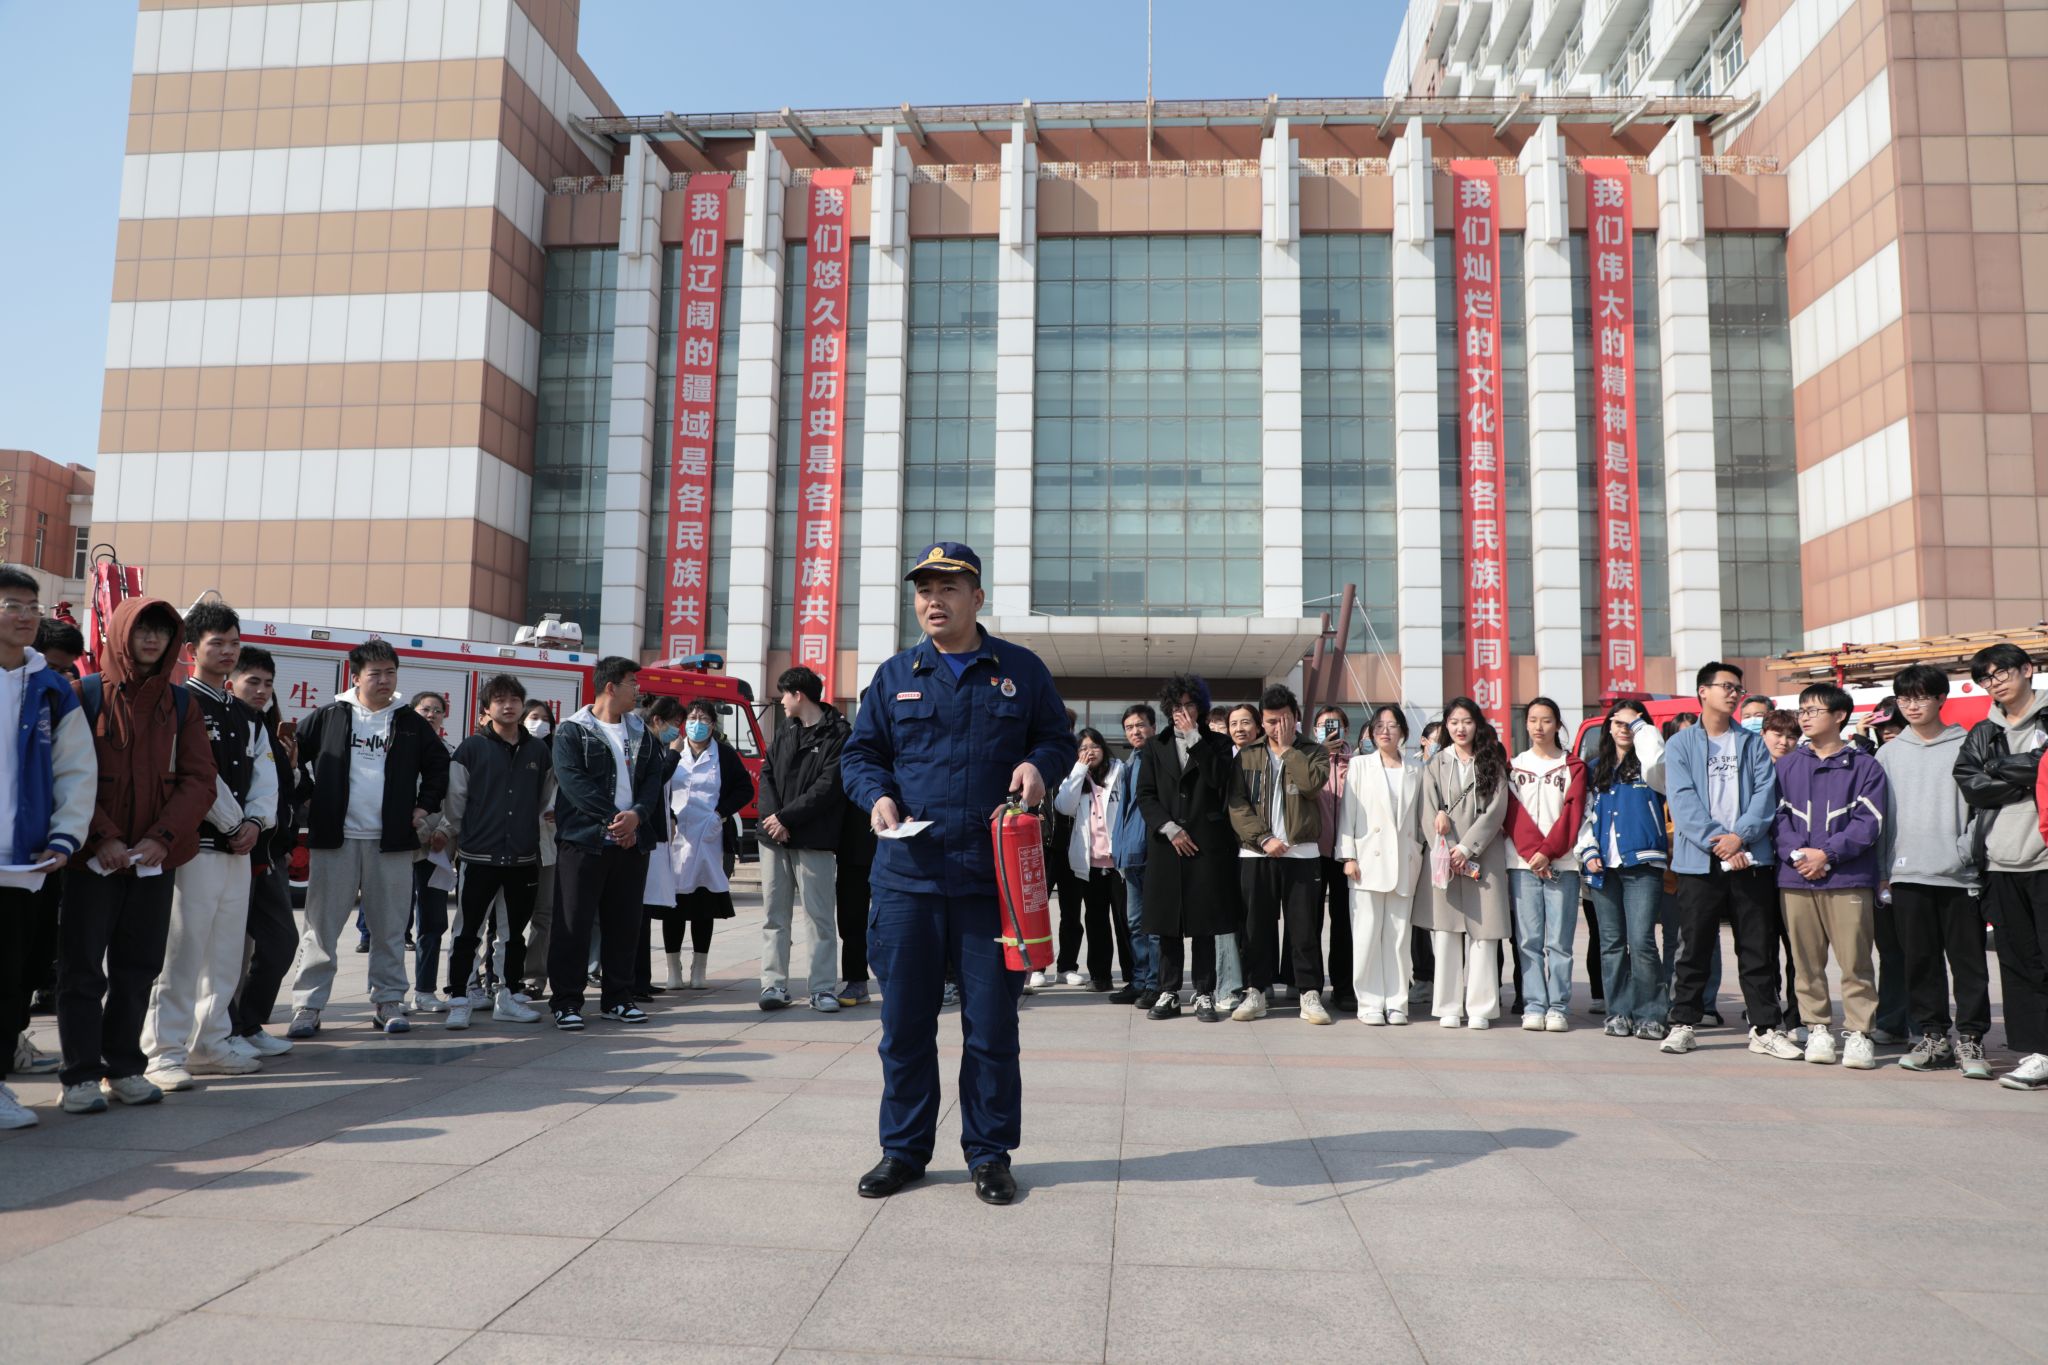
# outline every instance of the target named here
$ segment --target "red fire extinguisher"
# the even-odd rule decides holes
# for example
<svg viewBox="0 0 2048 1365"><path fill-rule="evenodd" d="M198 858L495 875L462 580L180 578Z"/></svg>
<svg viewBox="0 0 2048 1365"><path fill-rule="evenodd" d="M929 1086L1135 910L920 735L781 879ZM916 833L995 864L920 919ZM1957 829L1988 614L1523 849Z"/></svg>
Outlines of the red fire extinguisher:
<svg viewBox="0 0 2048 1365"><path fill-rule="evenodd" d="M1009 802L990 819L1001 921L999 941L1004 945L1007 970L1017 972L1047 969L1054 961L1054 952L1041 818L1023 808L1013 791Z"/></svg>

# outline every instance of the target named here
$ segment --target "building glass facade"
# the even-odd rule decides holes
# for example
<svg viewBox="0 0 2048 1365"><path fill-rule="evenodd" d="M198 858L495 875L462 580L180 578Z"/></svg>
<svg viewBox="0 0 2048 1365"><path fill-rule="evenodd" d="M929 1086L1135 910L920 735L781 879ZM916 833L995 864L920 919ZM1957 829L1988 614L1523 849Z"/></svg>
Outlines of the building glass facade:
<svg viewBox="0 0 2048 1365"><path fill-rule="evenodd" d="M1784 239L1773 234L1709 234L1707 251L1724 653L1737 656L1761 656L1804 647L1796 459L1794 451L1793 386Z"/></svg>
<svg viewBox="0 0 2048 1365"><path fill-rule="evenodd" d="M793 638L805 364L807 253L803 243L792 243L786 248L777 439L775 592L771 612L770 648L789 649ZM843 646L857 637L865 400L865 373L869 252L859 243L849 252L845 394L842 426L838 632Z"/></svg>
<svg viewBox="0 0 2048 1365"><path fill-rule="evenodd" d="M1261 387L1259 242L1254 236L1158 236L1042 238L1038 248L1033 608L1062 615L1257 615L1262 599Z"/></svg>
<svg viewBox="0 0 2048 1365"><path fill-rule="evenodd" d="M1499 237L1502 383L1502 470L1505 486L1507 587L1510 653L1534 653L1533 594L1531 547L1525 291L1522 234L1502 232ZM1464 526L1456 318L1454 310L1454 261L1450 234L1436 235L1436 271L1438 346L1438 382L1443 560L1443 629L1446 655L1461 654L1464 649Z"/></svg>
<svg viewBox="0 0 2048 1365"><path fill-rule="evenodd" d="M1357 584L1359 595L1347 649L1353 652L1396 648L1397 613L1391 240L1383 234L1306 235L1301 242L1304 614L1337 613L1345 583Z"/></svg>
<svg viewBox="0 0 2048 1365"><path fill-rule="evenodd" d="M604 485L609 418L618 257L613 247L552 250L546 257L540 351L526 617L531 622L550 610L593 631L599 618L602 575Z"/></svg>
<svg viewBox="0 0 2048 1365"><path fill-rule="evenodd" d="M997 317L997 242L987 238L917 240L910 248L909 313L901 542L907 554L938 540L956 540L979 547L993 543ZM912 611L900 614L899 640L907 647L922 635Z"/></svg>
<svg viewBox="0 0 2048 1365"><path fill-rule="evenodd" d="M1633 303L1640 612L1645 656L1668 656L1671 652L1668 548L1662 431L1661 362L1655 233L1633 233ZM1590 287L1584 233L1573 233L1571 240L1579 482L1582 636L1585 658L1599 657L1599 543L1596 519L1595 472L1599 464L1592 442L1595 429L1595 379Z"/></svg>

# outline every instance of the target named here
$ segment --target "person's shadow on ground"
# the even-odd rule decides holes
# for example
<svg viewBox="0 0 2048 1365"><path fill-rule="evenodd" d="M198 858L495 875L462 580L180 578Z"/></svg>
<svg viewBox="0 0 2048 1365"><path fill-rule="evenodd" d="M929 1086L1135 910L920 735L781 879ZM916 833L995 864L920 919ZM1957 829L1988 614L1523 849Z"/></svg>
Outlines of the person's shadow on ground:
<svg viewBox="0 0 2048 1365"><path fill-rule="evenodd" d="M1014 1164L1022 1198L1033 1188L1124 1182L1169 1184L1249 1178L1257 1187L1315 1189L1335 1184L1342 1196L1465 1165L1513 1149L1553 1149L1577 1136L1573 1133L1556 1129L1516 1128L1475 1134L1472 1130L1379 1130L1354 1136L1371 1142L1366 1148L1349 1145L1353 1140L1339 1135L1315 1140L1323 1146L1300 1140L1219 1146L1137 1156L1040 1162L1018 1159ZM1490 1137L1497 1146L1482 1150L1445 1150L1471 1147L1474 1136Z"/></svg>

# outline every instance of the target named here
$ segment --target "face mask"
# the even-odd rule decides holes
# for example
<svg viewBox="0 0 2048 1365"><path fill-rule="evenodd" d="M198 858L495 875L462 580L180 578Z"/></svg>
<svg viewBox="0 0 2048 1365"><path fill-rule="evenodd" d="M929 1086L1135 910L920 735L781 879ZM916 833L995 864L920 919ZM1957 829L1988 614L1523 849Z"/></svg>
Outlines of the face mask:
<svg viewBox="0 0 2048 1365"><path fill-rule="evenodd" d="M544 739L551 733L551 726L548 721L536 717L525 721L525 730L534 737Z"/></svg>
<svg viewBox="0 0 2048 1365"><path fill-rule="evenodd" d="M1764 718L1759 716L1754 716L1742 720L1741 724L1743 728L1753 733L1762 733Z"/></svg>
<svg viewBox="0 0 2048 1365"><path fill-rule="evenodd" d="M689 740L698 743L702 743L708 740L711 734L711 727L707 722L700 720L692 720L686 725L685 732Z"/></svg>
<svg viewBox="0 0 2048 1365"><path fill-rule="evenodd" d="M678 727L668 726L659 729L655 732L659 741L666 745L674 742L679 733Z"/></svg>

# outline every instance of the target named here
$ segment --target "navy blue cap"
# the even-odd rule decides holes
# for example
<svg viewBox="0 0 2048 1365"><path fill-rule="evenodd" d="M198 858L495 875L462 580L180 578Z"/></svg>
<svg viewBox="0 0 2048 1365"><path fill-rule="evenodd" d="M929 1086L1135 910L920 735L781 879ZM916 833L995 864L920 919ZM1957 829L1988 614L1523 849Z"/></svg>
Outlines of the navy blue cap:
<svg viewBox="0 0 2048 1365"><path fill-rule="evenodd" d="M969 546L956 542L938 542L926 547L905 577L906 581L915 579L919 574L929 572L952 573L971 573L979 577L983 571L979 555Z"/></svg>

